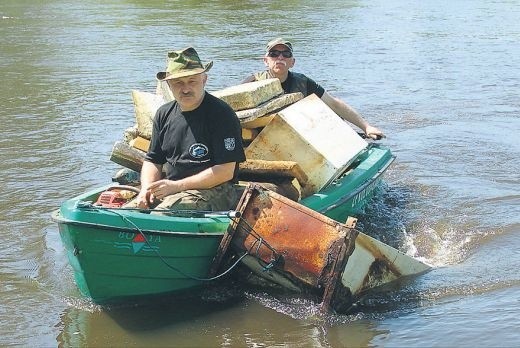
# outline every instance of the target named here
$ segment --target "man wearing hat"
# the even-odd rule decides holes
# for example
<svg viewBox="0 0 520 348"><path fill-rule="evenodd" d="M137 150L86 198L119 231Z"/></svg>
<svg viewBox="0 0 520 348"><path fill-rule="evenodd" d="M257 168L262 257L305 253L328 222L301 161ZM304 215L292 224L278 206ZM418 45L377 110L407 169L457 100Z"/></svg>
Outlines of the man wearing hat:
<svg viewBox="0 0 520 348"><path fill-rule="evenodd" d="M212 61L203 66L195 49L190 47L185 49L168 53L168 63L166 71L157 73L157 80L166 81L174 96L175 100L160 107L155 115L150 146L144 160L141 172L141 190L133 204L140 208L150 208L155 206L159 209L192 210L226 210L234 208L237 198L233 185L237 173L238 163L245 160L244 150L242 144L240 123L235 113L229 105L205 91L207 77L206 72L212 67Z"/></svg>
<svg viewBox="0 0 520 348"><path fill-rule="evenodd" d="M293 53L293 47L290 41L281 38L277 38L267 43L266 50L263 60L267 70L255 74L245 79L243 83L262 80L270 78L277 78L281 81L282 87L285 93L291 93L300 92L307 96L314 93L337 114L344 119L352 123L364 131L367 136L375 139L379 139L384 136L383 132L371 125L365 120L351 107L340 99L332 96L313 80L303 74L290 71L296 62Z"/></svg>

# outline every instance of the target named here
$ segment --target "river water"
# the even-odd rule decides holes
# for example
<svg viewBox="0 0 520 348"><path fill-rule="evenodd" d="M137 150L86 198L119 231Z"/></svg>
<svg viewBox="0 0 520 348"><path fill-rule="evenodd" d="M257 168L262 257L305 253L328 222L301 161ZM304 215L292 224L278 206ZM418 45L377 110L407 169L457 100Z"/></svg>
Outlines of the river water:
<svg viewBox="0 0 520 348"><path fill-rule="evenodd" d="M1 224L0 263L0 346L52 346L307 347L511 347L520 345L520 147L518 137L520 129L520 4L516 1L306 1L139 1L3 0L0 4L0 151ZM204 61L214 60L207 87L210 91L236 84L249 74L263 68L261 56L265 42L281 34L293 40L297 61L294 70L307 73L334 95L341 97L388 134L384 141L397 156L380 191L359 220L359 228L435 266L433 270L398 287L370 295L352 315L321 315L310 299L282 296L251 289L222 288L194 299L105 308L94 305L79 294L50 212L66 199L106 183L120 167L108 160L113 143L121 138L124 129L134 124L131 90L155 91L154 73L164 68L166 51L194 45Z"/></svg>

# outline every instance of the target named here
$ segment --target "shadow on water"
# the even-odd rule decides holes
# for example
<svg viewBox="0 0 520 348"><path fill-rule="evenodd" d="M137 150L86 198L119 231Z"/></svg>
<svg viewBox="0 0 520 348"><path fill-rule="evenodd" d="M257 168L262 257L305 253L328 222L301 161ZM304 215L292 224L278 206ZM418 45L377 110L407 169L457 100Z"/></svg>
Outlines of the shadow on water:
<svg viewBox="0 0 520 348"><path fill-rule="evenodd" d="M82 346L168 346L191 347L240 346L274 346L289 342L297 346L308 346L310 342L317 347L343 346L346 338L355 346L367 346L376 335L385 334L385 330L378 330L373 324L359 316L343 316L312 313L318 308L311 300L279 290L263 293L259 288L247 289L231 286L218 286L202 290L199 294L183 298L175 297L165 297L151 301L146 304L135 304L128 306L101 307L85 303L67 308L62 314L58 326L60 333L56 339L59 347Z"/></svg>
<svg viewBox="0 0 520 348"><path fill-rule="evenodd" d="M168 297L157 299L152 302L137 304L131 307L126 306L116 307L110 307L105 310L107 315L111 317L116 323L124 329L131 332L156 330L161 328L165 328L180 323L193 321L201 317L213 315L239 305L244 298L240 296L233 296L224 299L222 294L217 294L224 289L211 289L217 293L201 293L200 296Z"/></svg>
<svg viewBox="0 0 520 348"><path fill-rule="evenodd" d="M97 305L83 298L69 300L69 307L61 314L61 321L57 325L60 329L60 333L57 338L59 345L64 347L85 345L90 346L114 343L118 342L118 338L130 333L144 338L148 335L159 336L170 330L203 320L208 317L220 316L224 312L242 305L245 297L235 286L224 286L217 284L190 293L149 297L122 304ZM111 332L110 337L100 337L97 332Z"/></svg>

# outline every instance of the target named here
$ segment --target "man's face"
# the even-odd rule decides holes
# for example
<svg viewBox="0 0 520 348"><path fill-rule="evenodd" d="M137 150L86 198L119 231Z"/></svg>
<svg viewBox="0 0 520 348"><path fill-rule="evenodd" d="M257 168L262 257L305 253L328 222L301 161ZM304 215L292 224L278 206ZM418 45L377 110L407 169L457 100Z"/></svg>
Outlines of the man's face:
<svg viewBox="0 0 520 348"><path fill-rule="evenodd" d="M276 75L283 75L287 73L289 69L293 67L295 60L293 56L289 57L284 57L283 52L290 52L288 48L284 44L280 44L273 47L270 51L271 52L277 53L277 57L271 57L268 52L264 58L264 62L267 67L271 71Z"/></svg>
<svg viewBox="0 0 520 348"><path fill-rule="evenodd" d="M182 111L190 111L196 109L201 104L205 93L204 88L207 80L207 76L204 72L200 74L168 80L167 81L176 101L179 103Z"/></svg>

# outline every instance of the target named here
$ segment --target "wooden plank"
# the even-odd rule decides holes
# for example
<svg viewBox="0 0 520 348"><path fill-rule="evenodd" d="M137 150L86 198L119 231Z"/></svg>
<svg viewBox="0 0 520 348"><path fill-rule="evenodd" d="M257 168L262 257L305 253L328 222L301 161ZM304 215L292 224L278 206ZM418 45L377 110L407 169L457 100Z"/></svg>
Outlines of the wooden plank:
<svg viewBox="0 0 520 348"><path fill-rule="evenodd" d="M280 81L276 78L246 83L229 87L210 93L223 100L231 106L236 111L253 108L283 93Z"/></svg>
<svg viewBox="0 0 520 348"><path fill-rule="evenodd" d="M275 112L295 103L303 98L303 94L299 92L295 93L285 94L270 100L256 107L245 110L239 111L236 113L241 123L241 124L252 121L260 117L275 113Z"/></svg>
<svg viewBox="0 0 520 348"><path fill-rule="evenodd" d="M146 152L148 151L150 143L150 140L144 138L140 136L137 136L137 137L130 141L129 144L131 146L139 150Z"/></svg>
<svg viewBox="0 0 520 348"><path fill-rule="evenodd" d="M263 160L247 159L246 161L239 164L239 176L255 177L259 179L254 181L269 181L268 178L296 178L302 187L305 186L308 180L307 176L301 168L298 163L291 161L271 161Z"/></svg>
<svg viewBox="0 0 520 348"><path fill-rule="evenodd" d="M247 121L241 122L241 127L247 129L261 128L266 126L276 115L277 114L269 114L271 115L267 115L259 117L250 121Z"/></svg>
<svg viewBox="0 0 520 348"><path fill-rule="evenodd" d="M259 131L255 129L250 129L242 128L242 139L246 142L250 142L258 135Z"/></svg>

